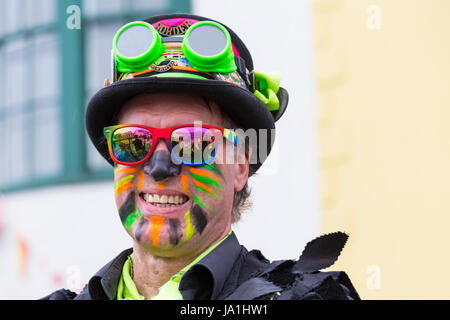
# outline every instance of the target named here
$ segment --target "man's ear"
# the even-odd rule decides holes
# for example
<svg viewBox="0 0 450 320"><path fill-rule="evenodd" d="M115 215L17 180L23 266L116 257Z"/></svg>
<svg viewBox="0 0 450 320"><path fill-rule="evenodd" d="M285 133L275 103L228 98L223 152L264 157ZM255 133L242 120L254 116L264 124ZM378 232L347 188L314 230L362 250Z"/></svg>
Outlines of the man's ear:
<svg viewBox="0 0 450 320"><path fill-rule="evenodd" d="M245 151L243 150L239 150L237 156L234 173L234 188L235 192L238 192L242 190L247 182L249 173L249 166L251 151L252 151L250 145Z"/></svg>

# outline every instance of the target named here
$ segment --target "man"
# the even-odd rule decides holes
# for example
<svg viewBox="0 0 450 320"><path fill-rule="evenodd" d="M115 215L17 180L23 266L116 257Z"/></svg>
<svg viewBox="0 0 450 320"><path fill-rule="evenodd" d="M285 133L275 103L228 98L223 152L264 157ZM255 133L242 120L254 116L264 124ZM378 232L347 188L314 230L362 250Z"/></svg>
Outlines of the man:
<svg viewBox="0 0 450 320"><path fill-rule="evenodd" d="M79 295L64 289L49 295L46 299L249 299L359 299L358 295L344 272L317 272L335 262L348 237L342 233L335 233L318 238L309 243L298 261L288 260L269 262L257 249L249 252L239 243L231 228L232 223L238 221L249 196L247 180L261 165L272 147L275 123L286 109L288 97L286 90L280 87L277 76L254 71L250 53L237 35L225 25L207 18L184 14L151 17L146 20L127 24L118 31L113 41L113 79L90 100L86 113L86 125L89 136L97 149L114 168L115 198L121 222L133 241L133 248L124 251L93 276Z"/></svg>

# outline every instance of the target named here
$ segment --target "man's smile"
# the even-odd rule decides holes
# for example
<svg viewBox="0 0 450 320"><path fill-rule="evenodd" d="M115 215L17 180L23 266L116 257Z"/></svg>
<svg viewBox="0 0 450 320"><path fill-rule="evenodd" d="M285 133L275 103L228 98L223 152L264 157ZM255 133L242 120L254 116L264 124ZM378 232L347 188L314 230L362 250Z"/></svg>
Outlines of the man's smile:
<svg viewBox="0 0 450 320"><path fill-rule="evenodd" d="M172 207L180 205L188 201L188 197L184 195L163 194L153 193L141 193L140 195L145 201L154 205L158 207Z"/></svg>
<svg viewBox="0 0 450 320"><path fill-rule="evenodd" d="M139 193L138 200L138 207L140 207L145 218L149 218L154 215L173 215L182 212L183 214L189 209L190 203L188 196L180 192L168 190L160 191L148 191Z"/></svg>

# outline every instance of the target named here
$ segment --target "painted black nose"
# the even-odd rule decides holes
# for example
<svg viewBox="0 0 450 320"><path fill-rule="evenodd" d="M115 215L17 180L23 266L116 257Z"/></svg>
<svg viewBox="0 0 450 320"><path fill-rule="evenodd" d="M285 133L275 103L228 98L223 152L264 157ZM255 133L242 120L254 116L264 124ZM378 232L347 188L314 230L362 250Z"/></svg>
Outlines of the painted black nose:
<svg viewBox="0 0 450 320"><path fill-rule="evenodd" d="M177 165L172 162L170 152L167 150L159 150L155 151L147 162L144 167L144 173L152 175L155 181L161 181L173 176L179 175L181 171L181 165Z"/></svg>

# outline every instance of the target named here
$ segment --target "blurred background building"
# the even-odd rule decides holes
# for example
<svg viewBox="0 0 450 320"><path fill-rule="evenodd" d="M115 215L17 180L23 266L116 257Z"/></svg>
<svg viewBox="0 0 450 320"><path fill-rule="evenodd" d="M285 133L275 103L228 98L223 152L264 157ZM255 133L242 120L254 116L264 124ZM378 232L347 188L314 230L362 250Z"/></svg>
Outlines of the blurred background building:
<svg viewBox="0 0 450 320"><path fill-rule="evenodd" d="M270 258L297 258L307 241L319 233L318 200L314 110L315 85L312 74L312 11L310 1L299 2L289 14L291 18L284 34L297 38L295 42L288 42L280 36L280 27L285 28L284 15L292 7L286 3L274 11L266 10L272 5L270 1L252 2L226 1L148 0L0 0L0 68L5 71L0 81L0 131L5 140L0 165L0 261L0 298L38 298L62 286L78 291L96 271L125 248L131 247L131 240L121 225L114 202L112 170L93 148L85 133L84 112L87 101L103 84L105 78L110 78L110 54L113 35L125 23L157 14L177 12L195 13L223 21L240 35L253 53L255 64L259 70L283 72L283 85L289 89L292 101L285 120L279 121L284 131L278 135L274 151L258 175L251 181L254 205L234 228L241 242L249 248L259 248ZM287 137L298 134L295 151L287 151L291 144ZM292 50L295 54L292 61L285 54ZM298 167L293 174L292 166Z"/></svg>
<svg viewBox="0 0 450 320"><path fill-rule="evenodd" d="M89 98L102 87L105 78L110 78L110 53L113 35L125 23L161 13L186 12L207 16L221 21L236 31L251 50L257 70L282 72L282 85L290 91L290 103L285 115L277 124L278 132L273 152L258 174L251 179L253 206L234 228L240 241L249 249L258 248L271 260L298 257L307 241L322 233L340 230L350 234L350 240L337 265L331 269L346 269L363 299L450 298L446 289L450 283L435 271L450 267L448 224L450 190L448 186L450 149L448 139L450 50L448 32L450 25L445 15L450 7L448 0L303 0L299 1L235 0L0 0L0 109L0 134L3 143L0 163L0 299L35 299L62 287L78 291L96 271L131 243L120 222L114 202L112 170L93 148L84 131L84 109Z"/></svg>

